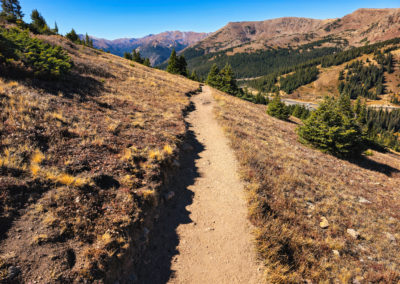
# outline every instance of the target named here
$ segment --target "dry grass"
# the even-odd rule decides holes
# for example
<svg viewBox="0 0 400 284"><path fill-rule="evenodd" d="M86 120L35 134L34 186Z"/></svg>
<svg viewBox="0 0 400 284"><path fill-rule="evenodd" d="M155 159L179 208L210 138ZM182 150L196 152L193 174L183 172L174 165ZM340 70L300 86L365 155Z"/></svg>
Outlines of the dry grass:
<svg viewBox="0 0 400 284"><path fill-rule="evenodd" d="M265 276L267 283L300 283L307 281L314 283L353 283L356 279L362 283L398 283L400 279L400 190L400 156L392 153L385 154L374 152L372 156L353 162L338 159L307 147L297 142L296 123L277 120L267 115L263 106L258 106L215 91L214 96L218 102L216 115L226 131L241 164L241 176L246 181L249 200L249 217L257 228L255 234L259 256L265 264ZM361 235L356 240L348 234L347 229L354 229ZM329 224L325 230L320 227L321 217L326 217Z"/></svg>
<svg viewBox="0 0 400 284"><path fill-rule="evenodd" d="M16 80L0 77L0 217L3 223L1 234L5 236L0 245L2 252L15 252L15 257L8 259L6 265L17 265L22 267L21 282L44 276L39 282L71 281L85 275L90 279L112 279L116 254L120 260L129 252L131 256L137 249L132 237L143 229L144 223L158 202L163 169L176 154L175 150L186 134L183 112L189 105L188 93L198 89L198 83L138 64L131 66L131 62L122 58L73 44L58 36L38 36L46 41L63 46L68 52L75 64L72 74L60 82ZM62 251L72 246L76 264L64 269ZM53 259L36 257L42 253L58 256ZM117 266L122 269L122 259ZM17 219L19 212L24 214Z"/></svg>

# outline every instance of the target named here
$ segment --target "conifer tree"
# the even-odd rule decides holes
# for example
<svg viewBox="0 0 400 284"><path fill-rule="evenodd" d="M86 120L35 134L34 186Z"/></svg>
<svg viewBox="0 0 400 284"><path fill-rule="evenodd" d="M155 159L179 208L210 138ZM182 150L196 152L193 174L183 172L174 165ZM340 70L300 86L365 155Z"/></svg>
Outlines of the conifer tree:
<svg viewBox="0 0 400 284"><path fill-rule="evenodd" d="M280 96L277 94L276 94L272 101L268 104L267 113L268 114L272 116L282 120L286 120L288 119L290 115L289 110L286 106L281 100Z"/></svg>
<svg viewBox="0 0 400 284"><path fill-rule="evenodd" d="M56 21L55 24L53 31L56 35L57 34L59 33L59 29Z"/></svg>
<svg viewBox="0 0 400 284"><path fill-rule="evenodd" d="M19 0L1 0L1 4L2 12L0 13L0 17L7 20L8 21L12 22L16 22L18 20L22 20L22 19L24 15L22 12Z"/></svg>
<svg viewBox="0 0 400 284"><path fill-rule="evenodd" d="M196 81L200 81L200 80L195 70L193 71L192 72L189 78L192 80Z"/></svg>
<svg viewBox="0 0 400 284"><path fill-rule="evenodd" d="M32 22L31 23L31 27L33 28L34 32L40 33L44 33L49 31L47 24L43 16L39 13L37 9L34 9L31 14L31 18Z"/></svg>
<svg viewBox="0 0 400 284"><path fill-rule="evenodd" d="M304 121L304 125L299 127L298 131L299 137L301 142L312 145L314 147L323 151L337 156L346 157L354 155L358 155L363 151L362 142L362 134L360 128L353 118L342 112L343 100L336 101L332 98L327 97L320 105L318 109L312 113L310 117Z"/></svg>
<svg viewBox="0 0 400 284"><path fill-rule="evenodd" d="M141 64L143 64L144 61L141 56L140 51L133 50L132 60Z"/></svg>
<svg viewBox="0 0 400 284"><path fill-rule="evenodd" d="M132 54L133 53L125 52L124 51L124 56L122 56L126 59L131 60L133 59Z"/></svg>
<svg viewBox="0 0 400 284"><path fill-rule="evenodd" d="M173 74L179 74L179 66L178 59L176 53L175 48L174 48L171 53L168 63L168 65L166 71Z"/></svg>
<svg viewBox="0 0 400 284"><path fill-rule="evenodd" d="M187 69L187 63L184 56L182 55L178 57L177 58L177 62L178 74L185 76L189 75L188 74Z"/></svg>
<svg viewBox="0 0 400 284"><path fill-rule="evenodd" d="M81 43L80 42L80 41L79 37L73 28L69 33L67 33L65 37L72 41L73 42Z"/></svg>
<svg viewBox="0 0 400 284"><path fill-rule="evenodd" d="M148 66L146 67L151 67L151 63L149 58L145 58L144 63L143 61L143 65Z"/></svg>
<svg viewBox="0 0 400 284"><path fill-rule="evenodd" d="M220 71L217 65L214 63L211 68L206 80L206 83L212 87L219 89L222 87L222 79L220 75Z"/></svg>
<svg viewBox="0 0 400 284"><path fill-rule="evenodd" d="M239 91L239 90L237 86L235 76L233 71L231 65L227 63L223 69L221 70L220 74L222 82L221 91L225 92L232 95L237 95Z"/></svg>

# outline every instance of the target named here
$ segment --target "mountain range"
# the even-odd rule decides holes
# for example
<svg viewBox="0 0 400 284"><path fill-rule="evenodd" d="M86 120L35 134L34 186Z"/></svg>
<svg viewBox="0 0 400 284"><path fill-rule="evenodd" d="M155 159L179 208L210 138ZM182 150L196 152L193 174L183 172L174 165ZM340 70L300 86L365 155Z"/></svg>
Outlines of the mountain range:
<svg viewBox="0 0 400 284"><path fill-rule="evenodd" d="M143 57L149 58L152 65L157 65L167 60L173 48L178 52L189 46L194 44L208 35L207 33L186 32L176 31L167 31L162 33L149 35L142 38L124 38L113 40L109 40L100 38L92 37L94 46L97 48L104 50L116 55L122 56L126 52L132 52L134 49L139 51Z"/></svg>

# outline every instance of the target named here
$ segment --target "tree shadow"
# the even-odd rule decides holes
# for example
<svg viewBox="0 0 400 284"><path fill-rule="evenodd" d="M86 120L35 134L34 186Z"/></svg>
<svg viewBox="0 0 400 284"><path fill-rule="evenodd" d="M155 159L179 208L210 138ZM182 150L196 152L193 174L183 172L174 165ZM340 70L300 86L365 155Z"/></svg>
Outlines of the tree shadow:
<svg viewBox="0 0 400 284"><path fill-rule="evenodd" d="M393 175L393 174L397 174L400 173L400 169L394 168L388 165L381 163L378 162L368 158L365 156L359 156L361 157L352 158L348 159L348 161L356 165L365 169L377 172L384 174L389 177Z"/></svg>
<svg viewBox="0 0 400 284"><path fill-rule="evenodd" d="M179 237L176 231L177 227L181 224L188 224L192 222L189 216L190 212L185 208L192 203L194 193L187 188L194 184L199 175L195 162L199 158L199 154L204 150L204 146L197 140L195 134L191 131L189 131L186 143L194 148L189 151L185 151L179 160L180 166L177 172L163 192L174 191L175 197L170 201L166 201L166 205L161 210L158 221L155 224L149 241L150 245L137 265L138 269L137 273L138 283L149 284L167 283L170 278L175 274L171 269L172 258L180 252L176 249L179 243Z"/></svg>

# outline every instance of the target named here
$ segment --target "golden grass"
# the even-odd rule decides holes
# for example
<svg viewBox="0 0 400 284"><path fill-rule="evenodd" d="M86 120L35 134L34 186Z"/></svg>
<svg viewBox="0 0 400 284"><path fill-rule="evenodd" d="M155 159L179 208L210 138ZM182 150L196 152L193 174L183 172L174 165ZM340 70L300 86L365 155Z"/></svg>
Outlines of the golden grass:
<svg viewBox="0 0 400 284"><path fill-rule="evenodd" d="M214 90L214 96L218 103L215 113L231 141L234 150L241 165L241 176L247 183L247 194L249 202L249 218L256 227L255 235L258 254L265 265L265 278L267 283L301 283L308 280L314 283L351 283L356 280L367 283L397 283L400 279L400 248L398 239L400 227L400 209L398 185L400 181L400 156L389 153L385 154L377 152L357 164L342 160L309 148L298 142L295 123L280 121L265 114L265 107L252 104ZM350 227L360 233L361 237L357 239L350 237L347 231ZM320 227L321 217L326 217L330 224L325 230ZM398 241L392 243L384 233L388 232ZM370 167L362 167L366 162ZM386 168L387 172L381 172Z"/></svg>
<svg viewBox="0 0 400 284"><path fill-rule="evenodd" d="M189 105L188 93L198 89L198 83L158 70L145 67L140 64L131 65L130 61L86 47L76 47L62 37L37 35L42 39L52 44L61 45L71 57L75 66L72 74L66 81L50 82L12 81L0 77L0 198L0 217L17 216L21 209L32 216L32 226L45 227L43 232L51 237L52 246L60 252L70 246L80 248L75 251L77 263L83 263L88 270L84 274L90 279L95 271L100 270L106 276L114 259L113 252L124 255L123 247L130 250L129 255L135 254L136 243L119 241L145 222L151 214L146 214L157 206L159 197L160 175L164 159L172 158L177 147L185 135L186 129L182 113ZM34 271L42 267L48 267L62 276L74 277L74 271L61 269L61 263L45 258L37 260L33 256L41 253L40 245L46 242L39 239L31 249L32 254L22 261L17 257L18 264L7 265L30 265L32 270L23 275L23 282L33 279L35 275L42 275L44 271ZM96 240L108 230L116 241L111 248L96 248ZM14 246L19 240L7 238L0 249L17 251L17 255L23 255L27 247ZM39 212L27 206L24 198L29 198L29 203L40 203L43 210ZM62 242L52 236L59 236L64 227L69 229ZM45 272L43 282L55 282ZM107 178L115 183L109 187Z"/></svg>

